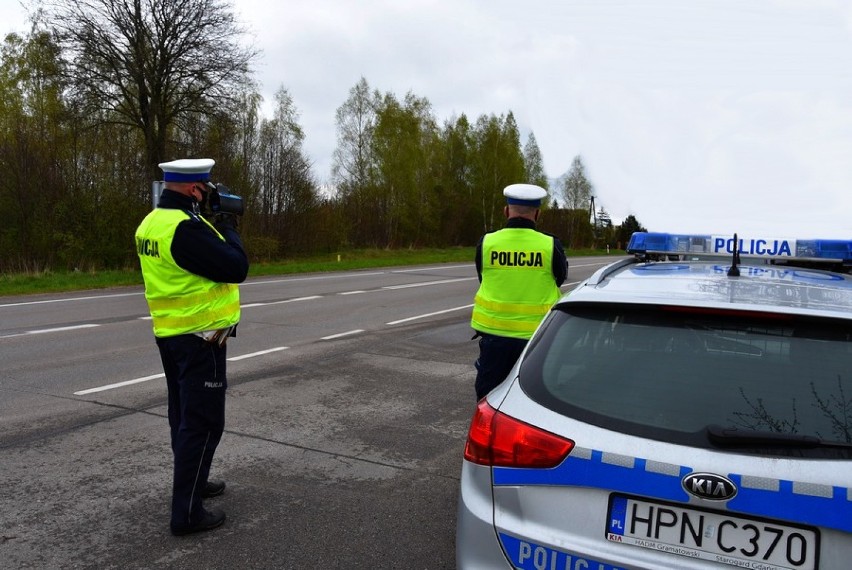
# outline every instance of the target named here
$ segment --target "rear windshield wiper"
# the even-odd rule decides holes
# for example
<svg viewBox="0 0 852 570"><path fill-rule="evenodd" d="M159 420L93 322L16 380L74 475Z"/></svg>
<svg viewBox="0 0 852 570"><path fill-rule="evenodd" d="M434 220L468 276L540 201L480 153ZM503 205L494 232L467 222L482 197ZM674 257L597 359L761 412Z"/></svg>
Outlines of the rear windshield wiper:
<svg viewBox="0 0 852 570"><path fill-rule="evenodd" d="M708 438L712 444L724 447L757 446L767 446L806 449L826 448L839 449L852 449L852 442L837 442L824 440L815 436L796 434L747 430L730 427L724 427L717 425L709 425L706 429Z"/></svg>

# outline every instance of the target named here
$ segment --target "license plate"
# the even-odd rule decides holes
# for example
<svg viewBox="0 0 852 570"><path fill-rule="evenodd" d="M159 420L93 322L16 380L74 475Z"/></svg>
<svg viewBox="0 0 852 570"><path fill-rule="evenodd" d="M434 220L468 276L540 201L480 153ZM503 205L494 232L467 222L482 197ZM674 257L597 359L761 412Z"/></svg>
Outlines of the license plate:
<svg viewBox="0 0 852 570"><path fill-rule="evenodd" d="M608 540L659 551L746 568L758 568L766 570L816 570L819 536L817 530L768 521L665 503L651 502L613 494L610 499L606 536Z"/></svg>

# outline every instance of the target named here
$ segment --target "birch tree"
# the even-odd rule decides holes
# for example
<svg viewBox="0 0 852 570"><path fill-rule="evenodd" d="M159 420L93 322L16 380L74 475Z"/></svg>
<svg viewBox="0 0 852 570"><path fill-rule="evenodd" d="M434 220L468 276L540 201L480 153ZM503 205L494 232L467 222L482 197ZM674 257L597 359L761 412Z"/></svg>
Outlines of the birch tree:
<svg viewBox="0 0 852 570"><path fill-rule="evenodd" d="M530 132L523 151L524 163L526 174L526 182L540 186L547 189L549 185L547 177L544 168L543 158L535 137L534 133Z"/></svg>

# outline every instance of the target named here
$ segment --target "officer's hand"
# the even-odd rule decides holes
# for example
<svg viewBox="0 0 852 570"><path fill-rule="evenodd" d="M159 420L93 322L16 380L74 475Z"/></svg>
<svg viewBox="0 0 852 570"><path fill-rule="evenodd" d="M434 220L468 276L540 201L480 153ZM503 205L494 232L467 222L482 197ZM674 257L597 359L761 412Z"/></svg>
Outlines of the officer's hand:
<svg viewBox="0 0 852 570"><path fill-rule="evenodd" d="M238 230L239 222L239 218L236 214L224 212L217 212L213 218L213 224L216 229L220 231L228 229Z"/></svg>

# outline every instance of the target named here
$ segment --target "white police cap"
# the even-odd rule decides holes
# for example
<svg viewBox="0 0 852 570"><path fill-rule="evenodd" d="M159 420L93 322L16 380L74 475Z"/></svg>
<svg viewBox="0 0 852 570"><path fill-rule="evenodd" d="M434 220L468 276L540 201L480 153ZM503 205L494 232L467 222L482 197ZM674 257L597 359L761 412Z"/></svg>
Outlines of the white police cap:
<svg viewBox="0 0 852 570"><path fill-rule="evenodd" d="M541 200L547 196L547 191L543 188L539 186L530 184L513 184L506 187L503 192L504 195L507 199L507 203L511 205L518 205L533 206L537 207L541 205Z"/></svg>
<svg viewBox="0 0 852 570"><path fill-rule="evenodd" d="M214 159L204 158L202 159L181 159L168 162L160 163L159 167L163 170L165 182L188 182L205 181L209 180L210 172L215 163Z"/></svg>

